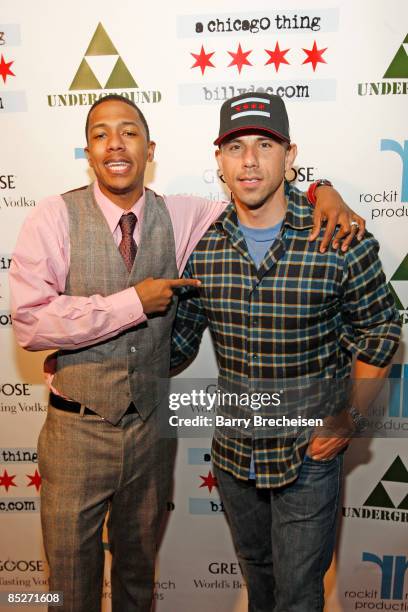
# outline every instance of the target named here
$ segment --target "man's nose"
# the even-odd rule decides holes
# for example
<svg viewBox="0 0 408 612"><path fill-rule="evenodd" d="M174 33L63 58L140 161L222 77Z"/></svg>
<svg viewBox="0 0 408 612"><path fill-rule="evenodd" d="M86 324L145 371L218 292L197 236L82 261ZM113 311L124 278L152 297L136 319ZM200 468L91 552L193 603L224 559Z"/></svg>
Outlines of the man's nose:
<svg viewBox="0 0 408 612"><path fill-rule="evenodd" d="M119 150L124 149L124 142L122 137L120 133L112 133L109 138L108 141L108 149L111 150Z"/></svg>
<svg viewBox="0 0 408 612"><path fill-rule="evenodd" d="M258 165L258 158L257 153L255 147L249 146L244 150L243 159L243 165L246 167L253 167Z"/></svg>

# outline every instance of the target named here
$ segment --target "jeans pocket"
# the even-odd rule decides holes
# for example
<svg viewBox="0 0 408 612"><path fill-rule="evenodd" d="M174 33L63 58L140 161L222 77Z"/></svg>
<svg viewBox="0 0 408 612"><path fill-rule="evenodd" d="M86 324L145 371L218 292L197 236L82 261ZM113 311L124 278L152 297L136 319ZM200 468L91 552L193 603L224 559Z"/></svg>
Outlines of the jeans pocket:
<svg viewBox="0 0 408 612"><path fill-rule="evenodd" d="M321 464L327 464L336 460L338 456L338 454L337 453L334 457L327 459L315 459L310 456L311 455L305 454L304 460L305 462L307 461L312 463Z"/></svg>

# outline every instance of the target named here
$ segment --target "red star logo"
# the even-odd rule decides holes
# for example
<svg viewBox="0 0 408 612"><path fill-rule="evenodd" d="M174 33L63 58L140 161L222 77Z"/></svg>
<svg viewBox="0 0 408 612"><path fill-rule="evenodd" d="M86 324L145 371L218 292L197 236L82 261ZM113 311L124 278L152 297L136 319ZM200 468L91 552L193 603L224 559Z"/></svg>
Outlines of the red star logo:
<svg viewBox="0 0 408 612"><path fill-rule="evenodd" d="M213 487L218 487L217 480L214 476L213 476L211 471L209 471L207 476L201 476L200 474L200 477L203 481L199 488L207 487L209 491L210 494L212 492Z"/></svg>
<svg viewBox="0 0 408 612"><path fill-rule="evenodd" d="M266 53L268 53L270 57L269 58L265 65L274 64L277 73L281 64L289 64L285 57L286 53L291 49L280 50L278 41L273 51L265 49Z"/></svg>
<svg viewBox="0 0 408 612"><path fill-rule="evenodd" d="M240 74L243 66L243 65L247 65L252 66L252 65L247 58L252 51L243 52L240 44L239 43L237 53L227 51L233 59L228 67L236 65Z"/></svg>
<svg viewBox="0 0 408 612"><path fill-rule="evenodd" d="M0 486L4 486L7 492L11 486L17 486L13 481L16 476L16 475L10 476L12 475L8 475L7 470L4 470L3 475L4 476L0 476Z"/></svg>
<svg viewBox="0 0 408 612"><path fill-rule="evenodd" d="M3 78L3 82L6 83L7 76L12 75L10 76L15 76L15 74L10 70L10 66L14 63L13 61L7 62L6 63L3 55L1 55L0 64L0 74Z"/></svg>
<svg viewBox="0 0 408 612"><path fill-rule="evenodd" d="M39 491L41 484L42 480L40 475L37 469L36 468L34 475L26 475L30 480L29 484L26 486L35 486L36 490Z"/></svg>
<svg viewBox="0 0 408 612"><path fill-rule="evenodd" d="M195 58L195 62L191 68L200 67L202 74L203 75L207 67L215 67L210 60L210 59L214 53L214 52L206 54L202 45L201 49L200 54L196 54L192 53L190 54Z"/></svg>
<svg viewBox="0 0 408 612"><path fill-rule="evenodd" d="M307 56L307 59L302 63L304 64L308 63L312 63L313 71L315 71L318 63L327 63L322 57L323 53L327 50L327 48L321 49L317 49L316 41L315 40L313 46L311 50L303 49Z"/></svg>

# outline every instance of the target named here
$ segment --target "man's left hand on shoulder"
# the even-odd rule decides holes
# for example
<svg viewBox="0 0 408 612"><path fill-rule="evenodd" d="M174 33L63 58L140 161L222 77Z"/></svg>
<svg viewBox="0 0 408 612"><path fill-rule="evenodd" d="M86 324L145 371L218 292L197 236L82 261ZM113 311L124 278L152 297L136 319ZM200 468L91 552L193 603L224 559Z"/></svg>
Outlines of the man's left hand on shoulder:
<svg viewBox="0 0 408 612"><path fill-rule="evenodd" d="M317 181L310 186L308 193L308 198L310 203L314 205L314 216L313 214L314 225L308 240L314 241L319 235L323 223L326 224L325 231L319 249L321 253L325 252L332 240L332 248L337 249L340 245L343 252L347 250L355 236L359 241L363 238L366 227L366 223L364 219L353 211L344 201L341 196L332 186ZM336 225L340 227L334 236Z"/></svg>

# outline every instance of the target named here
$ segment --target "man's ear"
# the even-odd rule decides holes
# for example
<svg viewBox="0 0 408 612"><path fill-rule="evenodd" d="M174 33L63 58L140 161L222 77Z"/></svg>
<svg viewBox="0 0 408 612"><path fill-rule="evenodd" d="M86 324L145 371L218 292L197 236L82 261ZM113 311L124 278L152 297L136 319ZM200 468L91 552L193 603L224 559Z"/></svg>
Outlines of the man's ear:
<svg viewBox="0 0 408 612"><path fill-rule="evenodd" d="M223 174L222 160L221 149L219 148L218 147L215 151L215 158L217 162L218 167L221 174Z"/></svg>
<svg viewBox="0 0 408 612"><path fill-rule="evenodd" d="M285 155L285 172L288 172L292 167L296 158L297 154L297 145L293 143L291 143L288 148Z"/></svg>
<svg viewBox="0 0 408 612"><path fill-rule="evenodd" d="M90 167L93 167L93 165L90 157L89 148L87 145L84 149L87 159L88 163Z"/></svg>
<svg viewBox="0 0 408 612"><path fill-rule="evenodd" d="M148 162L152 162L154 159L154 155L156 144L154 141L149 141L148 145L147 160Z"/></svg>

